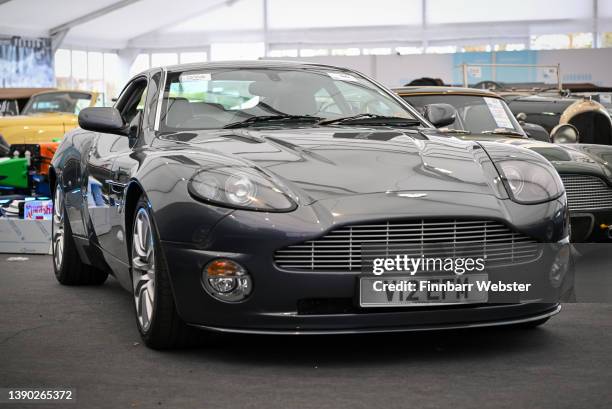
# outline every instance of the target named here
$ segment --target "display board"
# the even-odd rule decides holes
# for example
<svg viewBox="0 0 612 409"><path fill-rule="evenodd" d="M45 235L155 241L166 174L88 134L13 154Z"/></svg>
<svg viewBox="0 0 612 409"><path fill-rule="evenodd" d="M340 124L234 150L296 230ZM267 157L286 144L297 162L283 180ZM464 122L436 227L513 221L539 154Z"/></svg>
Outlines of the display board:
<svg viewBox="0 0 612 409"><path fill-rule="evenodd" d="M55 82L53 63L53 55L50 38L29 39L18 37L12 37L10 38L0 38L0 88L19 87L53 87Z"/></svg>

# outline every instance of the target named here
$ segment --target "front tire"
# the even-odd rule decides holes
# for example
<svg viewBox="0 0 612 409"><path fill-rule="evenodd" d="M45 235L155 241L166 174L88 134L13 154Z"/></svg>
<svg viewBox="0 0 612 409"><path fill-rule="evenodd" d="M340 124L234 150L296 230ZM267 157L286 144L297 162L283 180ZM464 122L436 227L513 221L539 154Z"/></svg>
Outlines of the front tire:
<svg viewBox="0 0 612 409"><path fill-rule="evenodd" d="M142 196L138 201L133 218L131 248L131 269L135 310L138 329L145 344L149 347L155 349L166 349L183 347L195 344L201 334L195 329L186 325L177 313L166 264L153 218L148 203Z"/></svg>
<svg viewBox="0 0 612 409"><path fill-rule="evenodd" d="M60 183L56 184L53 203L54 207L52 221L52 249L53 263L55 275L58 282L64 285L101 285L107 280L108 272L100 270L90 265L83 263L77 251L75 241L72 234L69 221L67 220L64 200L64 194L62 189Z"/></svg>

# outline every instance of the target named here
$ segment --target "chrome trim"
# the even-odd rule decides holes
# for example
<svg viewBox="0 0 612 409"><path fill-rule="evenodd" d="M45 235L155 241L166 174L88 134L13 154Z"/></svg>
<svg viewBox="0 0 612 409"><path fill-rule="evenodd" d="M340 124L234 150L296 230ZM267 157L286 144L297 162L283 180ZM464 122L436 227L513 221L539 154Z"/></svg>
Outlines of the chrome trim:
<svg viewBox="0 0 612 409"><path fill-rule="evenodd" d="M159 93L158 102L156 109L155 123L154 127L154 131L159 131L160 120L161 116L161 110L166 83L167 79L167 69L162 67L161 71L163 79L162 77L161 85Z"/></svg>
<svg viewBox="0 0 612 409"><path fill-rule="evenodd" d="M251 329L229 328L192 324L189 325L202 329L222 333L250 334L263 335L341 335L371 333L388 333L411 332L417 332L443 330L451 330L471 328L478 328L513 325L521 324L539 320L551 317L559 313L563 307L559 303L552 311L525 318L497 321L491 322L477 323L440 325L398 328L394 327L390 328L370 328L358 329L336 330L265 330ZM298 317L298 315L290 315L293 317Z"/></svg>
<svg viewBox="0 0 612 409"><path fill-rule="evenodd" d="M603 209L612 209L612 187L606 184L604 180L596 176L577 174L560 174L561 178L565 187L570 212L579 211Z"/></svg>
<svg viewBox="0 0 612 409"><path fill-rule="evenodd" d="M127 185L127 184L114 181L115 180L106 179L104 183L108 184L112 192L120 194L123 193Z"/></svg>
<svg viewBox="0 0 612 409"><path fill-rule="evenodd" d="M289 270L308 271L337 271L348 272L361 270L363 259L363 246L371 246L371 250L389 250L408 254L413 257L448 257L452 256L473 257L486 257L487 264L498 266L510 264L515 265L536 260L540 257L541 247L535 239L521 233L513 231L501 222L489 220L433 220L418 219L406 221L390 221L368 224L359 224L343 226L332 230L320 237L276 250L274 254L274 262L280 268Z"/></svg>

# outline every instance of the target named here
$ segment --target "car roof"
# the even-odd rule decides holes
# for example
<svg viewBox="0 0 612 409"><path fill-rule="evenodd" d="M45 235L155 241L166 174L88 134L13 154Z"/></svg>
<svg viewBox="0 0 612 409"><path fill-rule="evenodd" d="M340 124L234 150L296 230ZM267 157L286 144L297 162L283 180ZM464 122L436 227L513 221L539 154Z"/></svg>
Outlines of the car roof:
<svg viewBox="0 0 612 409"><path fill-rule="evenodd" d="M57 90L54 88L0 88L0 99L14 99L29 98L33 95L44 92L55 91Z"/></svg>
<svg viewBox="0 0 612 409"><path fill-rule="evenodd" d="M446 86L404 86L406 87L392 88L393 91L400 95L469 95L490 97L497 98L501 98L499 95L487 90L471 88Z"/></svg>
<svg viewBox="0 0 612 409"><path fill-rule="evenodd" d="M96 92L82 90L74 89L51 89L53 90L49 90L36 93L32 95L40 95L58 93L81 93L88 94L93 96Z"/></svg>
<svg viewBox="0 0 612 409"><path fill-rule="evenodd" d="M225 61L201 63L196 63L172 65L161 67L171 72L188 70L201 69L237 68L321 68L337 70L349 70L346 68L323 64L291 61L279 60L253 60L251 61ZM155 71L157 69L150 69L149 72Z"/></svg>

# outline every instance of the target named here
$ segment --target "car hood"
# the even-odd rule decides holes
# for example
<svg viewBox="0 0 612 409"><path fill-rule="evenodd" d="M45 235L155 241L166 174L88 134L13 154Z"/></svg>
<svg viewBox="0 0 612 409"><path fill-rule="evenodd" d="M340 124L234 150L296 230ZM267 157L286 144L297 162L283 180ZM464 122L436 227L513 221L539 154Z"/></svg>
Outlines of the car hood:
<svg viewBox="0 0 612 409"><path fill-rule="evenodd" d="M612 147L599 145L571 144L556 144L538 141L532 139L508 137L496 135L462 135L461 138L465 140L493 141L529 149L534 151L545 157L556 169L561 174L588 174L609 180L612 184Z"/></svg>
<svg viewBox="0 0 612 409"><path fill-rule="evenodd" d="M201 167L208 154L219 155L223 158L238 159L249 165L253 164L276 175L309 201L335 197L384 192L423 192L430 191L467 192L494 195L493 191L489 184L495 175L488 174L481 166L483 151L478 143L447 136L425 135L417 131L402 131L383 129L332 127L315 127L311 128L255 130L251 129L199 132L187 132L162 136L152 145L161 148L176 149L176 142L185 149L190 150L189 163L197 162Z"/></svg>

